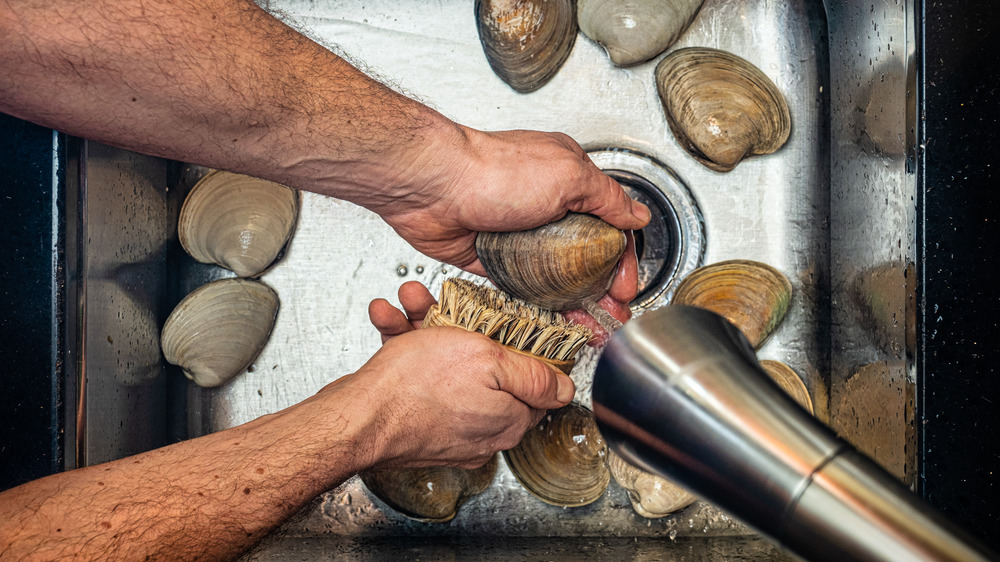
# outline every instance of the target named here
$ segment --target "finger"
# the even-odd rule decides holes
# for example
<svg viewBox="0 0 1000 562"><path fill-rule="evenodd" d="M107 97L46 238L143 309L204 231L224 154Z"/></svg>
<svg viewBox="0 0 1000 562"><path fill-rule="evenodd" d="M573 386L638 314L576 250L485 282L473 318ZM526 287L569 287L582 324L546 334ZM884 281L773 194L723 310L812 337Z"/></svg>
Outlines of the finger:
<svg viewBox="0 0 1000 562"><path fill-rule="evenodd" d="M469 461L457 463L453 466L468 470L474 470L480 468L490 461L496 453L491 454L478 457Z"/></svg>
<svg viewBox="0 0 1000 562"><path fill-rule="evenodd" d="M470 273L484 277L487 277L487 273L478 258L472 262L462 267L462 269Z"/></svg>
<svg viewBox="0 0 1000 562"><path fill-rule="evenodd" d="M575 140L567 134L558 132L554 132L550 134L563 146L573 152L582 159L589 162L590 160L589 156Z"/></svg>
<svg viewBox="0 0 1000 562"><path fill-rule="evenodd" d="M425 317L429 308L436 303L436 300L426 287L422 283L415 281L408 281L401 286L398 291L399 300L405 311L410 324L414 327L418 327Z"/></svg>
<svg viewBox="0 0 1000 562"><path fill-rule="evenodd" d="M512 410L517 410L517 415L511 417L511 421L497 438L493 445L498 450L508 450L517 446L523 439L525 433L536 427L541 420L549 410L528 407L524 403L517 401L517 406L512 406Z"/></svg>
<svg viewBox="0 0 1000 562"><path fill-rule="evenodd" d="M605 174L592 162L587 165L589 172L587 176L583 178L583 186L577 200L571 204L571 209L578 212L594 214L617 228L624 230L639 230L648 224L651 217L649 209L643 204L630 198L621 186L614 180Z"/></svg>
<svg viewBox="0 0 1000 562"><path fill-rule="evenodd" d="M530 424L528 429L535 427L542 419L549 410L543 409L536 409L532 408L530 411L531 418L530 419Z"/></svg>
<svg viewBox="0 0 1000 562"><path fill-rule="evenodd" d="M626 247L611 286L608 291L608 295L616 301L627 303L634 299L638 291L638 266L636 254L634 237L632 231L626 231Z"/></svg>
<svg viewBox="0 0 1000 562"><path fill-rule="evenodd" d="M564 406L572 400L575 392L573 381L566 375L538 360L525 355L504 350L496 375L499 389L509 393L532 408L539 409L549 409Z"/></svg>
<svg viewBox="0 0 1000 562"><path fill-rule="evenodd" d="M491 447L501 451L516 447L522 440L525 433L538 424L548 409L533 408L509 394L510 402L505 411L506 420L495 438L491 443Z"/></svg>
<svg viewBox="0 0 1000 562"><path fill-rule="evenodd" d="M404 313L390 304L387 300L379 298L372 301L369 305L368 311L370 321L380 334L382 343L393 337L410 331L414 329L413 325L409 321Z"/></svg>

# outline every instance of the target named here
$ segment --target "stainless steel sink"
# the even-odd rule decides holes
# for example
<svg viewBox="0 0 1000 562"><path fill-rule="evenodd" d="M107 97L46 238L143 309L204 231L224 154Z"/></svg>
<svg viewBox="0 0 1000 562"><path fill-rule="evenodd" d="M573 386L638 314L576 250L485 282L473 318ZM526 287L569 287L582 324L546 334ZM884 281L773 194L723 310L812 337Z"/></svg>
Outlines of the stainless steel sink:
<svg viewBox="0 0 1000 562"><path fill-rule="evenodd" d="M709 46L733 52L753 62L775 81L791 106L792 135L777 154L749 159L726 175L710 171L684 152L667 128L652 77L655 61L625 69L612 66L601 48L581 34L567 63L547 86L531 94L517 94L492 73L481 50L469 2L283 0L264 5L388 83L467 125L490 130L524 128L566 132L582 144L600 165L656 206L658 216L644 237L643 294L634 304L635 315L668 304L677 280L696 266L734 258L754 259L776 266L791 279L795 292L788 317L758 355L792 365L807 384L818 416L909 485L914 481L913 262L915 234L915 178L907 166L914 114L911 100L913 7L911 2L858 3L708 1L690 29L674 47ZM283 261L262 278L278 292L282 306L271 340L249 371L221 389L207 390L190 385L156 355L158 330L173 303L195 287L226 272L192 263L178 248L171 229L183 195L203 170L92 145L86 176L114 194L92 197L84 211L83 302L108 302L109 308L85 307L79 337L86 376L75 431L80 462L97 463L177 438L192 437L234 426L306 398L337 377L358 369L379 346L366 317L366 304L375 297L394 298L399 283L418 279L436 292L445 277L466 274L417 254L375 215L351 204L306 193L298 229ZM649 520L634 513L623 490L615 484L594 505L565 509L544 504L523 490L503 464L494 483L446 525L422 524L398 515L368 493L356 477L324 495L253 556L268 559L308 555L369 559L370 551L477 556L575 557L602 548L626 558L788 557L744 525L703 501L671 517ZM580 401L586 404L597 351L588 350L573 373ZM137 221L158 226L148 242L136 233L125 249L110 241Z"/></svg>

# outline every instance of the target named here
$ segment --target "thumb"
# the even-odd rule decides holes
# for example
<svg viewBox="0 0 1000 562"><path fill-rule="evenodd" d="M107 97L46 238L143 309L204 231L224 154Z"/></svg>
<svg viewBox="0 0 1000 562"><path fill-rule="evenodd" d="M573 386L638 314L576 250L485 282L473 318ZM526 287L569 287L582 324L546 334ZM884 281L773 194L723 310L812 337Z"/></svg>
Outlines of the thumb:
<svg viewBox="0 0 1000 562"><path fill-rule="evenodd" d="M590 167L590 176L583 185L588 185L590 189L581 191L576 200L570 203L570 210L595 215L612 225L622 230L638 230L646 226L652 217L647 206L640 202L631 199L621 186L613 179L591 163Z"/></svg>
<svg viewBox="0 0 1000 562"><path fill-rule="evenodd" d="M499 389L511 394L532 408L545 410L562 407L571 401L575 392L575 386L570 377L539 360L524 354L505 349L496 377L499 384Z"/></svg>

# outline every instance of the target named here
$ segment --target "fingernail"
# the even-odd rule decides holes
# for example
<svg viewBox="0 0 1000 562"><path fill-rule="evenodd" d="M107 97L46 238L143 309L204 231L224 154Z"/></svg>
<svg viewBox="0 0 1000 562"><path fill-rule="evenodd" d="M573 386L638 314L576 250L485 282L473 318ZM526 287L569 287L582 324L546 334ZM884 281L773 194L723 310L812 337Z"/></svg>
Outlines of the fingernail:
<svg viewBox="0 0 1000 562"><path fill-rule="evenodd" d="M637 201L633 200L632 203L632 212L633 216L642 221L645 226L650 221L651 217L651 213L647 206Z"/></svg>
<svg viewBox="0 0 1000 562"><path fill-rule="evenodd" d="M575 394L575 387L573 382L570 377L563 374L557 375L557 391L556 398L560 403L568 404L573 398Z"/></svg>

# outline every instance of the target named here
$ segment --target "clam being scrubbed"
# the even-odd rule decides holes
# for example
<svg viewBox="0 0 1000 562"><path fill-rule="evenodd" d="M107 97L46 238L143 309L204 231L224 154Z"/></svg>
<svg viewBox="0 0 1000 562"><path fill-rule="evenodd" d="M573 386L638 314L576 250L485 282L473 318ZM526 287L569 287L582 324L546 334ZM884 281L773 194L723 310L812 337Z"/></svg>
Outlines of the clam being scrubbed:
<svg viewBox="0 0 1000 562"><path fill-rule="evenodd" d="M365 471L359 475L368 489L396 511L410 518L429 523L444 523L454 518L459 508L468 498L484 491L492 483L498 464L496 454L485 465L476 469L465 469L450 467L436 467L401 469L382 469Z"/></svg>
<svg viewBox="0 0 1000 562"><path fill-rule="evenodd" d="M577 16L579 27L584 34L604 47L612 62L619 66L628 66L647 61L663 52L676 42L693 21L705 0L579 0L577 7Z"/></svg>
<svg viewBox="0 0 1000 562"><path fill-rule="evenodd" d="M531 493L546 503L564 507L575 507L590 504L602 496L611 478L605 460L608 448L598 430L593 414L588 410L576 404L571 404L562 408L549 411L539 424L527 432L520 443L512 449L503 452L506 463L519 482Z"/></svg>
<svg viewBox="0 0 1000 562"><path fill-rule="evenodd" d="M168 318L161 333L161 347L167 361L181 367L188 378L203 387L216 387L235 377L250 365L266 344L274 324L279 306L278 297L274 290L262 282L244 278L226 278L204 285L192 292L178 304Z"/></svg>
<svg viewBox="0 0 1000 562"><path fill-rule="evenodd" d="M791 122L788 105L774 83L759 69L745 59L718 49L697 47L681 49L667 55L657 66L655 73L656 84L669 126L681 145L693 156L710 169L721 172L729 172L745 157L772 153L779 149L790 136Z"/></svg>
<svg viewBox="0 0 1000 562"><path fill-rule="evenodd" d="M191 190L184 202L178 222L178 235L183 248L198 262L217 264L232 271L241 277L256 277L266 270L277 258L289 240L296 224L300 203L300 195L297 191L270 181L222 171L213 171L200 180Z"/></svg>
<svg viewBox="0 0 1000 562"><path fill-rule="evenodd" d="M747 260L729 260L697 268L680 283L674 295L672 304L696 306L707 309L724 317L736 326L744 335L755 349L760 347L780 323L787 312L792 293L791 283L781 272L766 264Z"/></svg>
<svg viewBox="0 0 1000 562"><path fill-rule="evenodd" d="M475 10L478 33L488 62L496 74L516 91L525 93L537 90L551 79L569 56L576 38L577 24L574 0L475 0Z"/></svg>
<svg viewBox="0 0 1000 562"><path fill-rule="evenodd" d="M627 246L624 232L593 216L576 213L569 213L561 219L531 230L515 232L482 232L477 236L476 245L477 255L492 281L502 290L529 303L556 311L584 308L581 304L601 298L611 285L617 264Z"/></svg>

